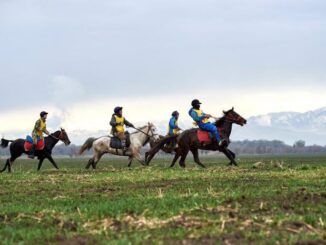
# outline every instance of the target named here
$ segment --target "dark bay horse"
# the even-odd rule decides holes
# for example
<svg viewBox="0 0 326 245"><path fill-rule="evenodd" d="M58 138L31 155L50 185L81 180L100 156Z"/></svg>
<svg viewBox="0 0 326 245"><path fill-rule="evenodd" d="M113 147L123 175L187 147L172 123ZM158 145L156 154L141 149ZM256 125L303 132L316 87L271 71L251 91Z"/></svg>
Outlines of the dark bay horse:
<svg viewBox="0 0 326 245"><path fill-rule="evenodd" d="M57 170L59 168L58 167L55 161L53 160L52 155L52 150L56 144L60 141L62 141L66 146L70 144L71 143L67 134L65 130L63 129L62 129L46 137L45 138L45 145L43 150L37 150L35 151L35 155L38 159L39 161L37 170L40 170L42 164L45 159L48 159ZM23 139L18 139L14 141L11 140L1 139L1 143L0 146L3 148L9 147L8 146L10 142L10 150L11 158L7 159L4 167L0 172L4 172L8 167L8 172L11 172L11 168L14 161L18 158L24 154L28 154L24 147L25 140Z"/></svg>
<svg viewBox="0 0 326 245"><path fill-rule="evenodd" d="M242 126L246 124L247 120L234 111L234 107L233 109L227 111L223 111L223 117L216 121L215 124L219 130L222 138L226 140L226 144L222 147L218 147L215 145L208 143L209 144L204 144L198 140L197 134L198 128L193 128L185 131L178 136L165 137L152 147L150 151L146 153L146 164L149 164L152 159L155 155L161 149L172 140L177 140L177 148L174 149L175 153L175 156L170 167L173 167L178 159L181 157L179 164L181 167L185 167L185 160L190 150L194 156L194 160L200 167L206 167L200 162L198 149L204 150L219 151L225 154L230 161L229 165L233 165L237 166L235 153L228 149L228 145L230 144L230 137L232 130L232 126L234 123Z"/></svg>

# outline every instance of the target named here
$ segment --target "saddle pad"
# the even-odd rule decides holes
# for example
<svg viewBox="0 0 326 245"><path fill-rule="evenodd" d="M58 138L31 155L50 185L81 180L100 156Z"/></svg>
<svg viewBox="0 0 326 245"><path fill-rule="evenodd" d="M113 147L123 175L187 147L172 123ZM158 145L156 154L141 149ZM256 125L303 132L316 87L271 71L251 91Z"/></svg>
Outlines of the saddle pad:
<svg viewBox="0 0 326 245"><path fill-rule="evenodd" d="M122 149L122 144L119 138L117 137L112 137L110 141L110 147L116 149Z"/></svg>
<svg viewBox="0 0 326 245"><path fill-rule="evenodd" d="M39 140L36 146L36 150L43 150L45 146L45 144L44 139L40 140ZM28 152L32 150L33 145L34 144L27 141L25 141L24 146L25 151Z"/></svg>
<svg viewBox="0 0 326 245"><path fill-rule="evenodd" d="M209 132L198 129L197 132L197 136L199 141L202 142L211 142L211 138Z"/></svg>

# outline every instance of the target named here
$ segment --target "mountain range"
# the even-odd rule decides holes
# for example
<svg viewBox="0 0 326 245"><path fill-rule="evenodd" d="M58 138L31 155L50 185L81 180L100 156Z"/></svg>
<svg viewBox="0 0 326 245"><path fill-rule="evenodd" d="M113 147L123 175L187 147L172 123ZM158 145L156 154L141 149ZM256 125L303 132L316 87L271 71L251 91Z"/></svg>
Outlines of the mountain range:
<svg viewBox="0 0 326 245"><path fill-rule="evenodd" d="M277 139L283 141L288 144L291 144L298 140L304 140L308 145L316 144L326 146L326 107L302 113L296 112L285 112L271 113L263 115L249 117L247 125L242 128L236 127L232 138L238 140L243 140L247 139L252 140L260 139L271 140Z"/></svg>

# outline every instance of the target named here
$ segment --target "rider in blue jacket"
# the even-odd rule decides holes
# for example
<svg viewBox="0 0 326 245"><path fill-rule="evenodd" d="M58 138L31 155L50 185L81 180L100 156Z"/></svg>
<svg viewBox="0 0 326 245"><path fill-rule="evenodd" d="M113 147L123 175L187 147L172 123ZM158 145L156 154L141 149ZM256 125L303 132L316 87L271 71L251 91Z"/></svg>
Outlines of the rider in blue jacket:
<svg viewBox="0 0 326 245"><path fill-rule="evenodd" d="M178 111L174 111L172 114L172 116L169 122L169 130L168 135L171 136L177 135L181 129L180 129L178 125L179 113Z"/></svg>
<svg viewBox="0 0 326 245"><path fill-rule="evenodd" d="M213 136L213 141L215 141L221 146L224 142L221 138L218 130L216 126L209 121L209 120L212 116L208 114L205 114L200 108L201 103L198 99L194 99L192 102L192 107L189 112L189 114L194 121L194 125L198 126L202 130L210 132Z"/></svg>

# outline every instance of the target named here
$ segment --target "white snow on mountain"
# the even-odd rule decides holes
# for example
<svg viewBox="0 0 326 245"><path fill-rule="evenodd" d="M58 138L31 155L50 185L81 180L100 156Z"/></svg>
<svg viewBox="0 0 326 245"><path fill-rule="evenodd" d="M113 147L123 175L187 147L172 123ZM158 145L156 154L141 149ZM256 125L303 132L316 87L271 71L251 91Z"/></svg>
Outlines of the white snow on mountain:
<svg viewBox="0 0 326 245"><path fill-rule="evenodd" d="M326 145L326 107L324 107L319 109L303 113L293 112L287 112L271 113L264 115L256 116L248 118L248 124L242 128L236 127L232 138L236 140L240 140L249 139L249 140L260 139L272 140L276 139L284 141L286 143L291 144L295 141L300 139L306 141L306 143L311 145L313 144Z"/></svg>

